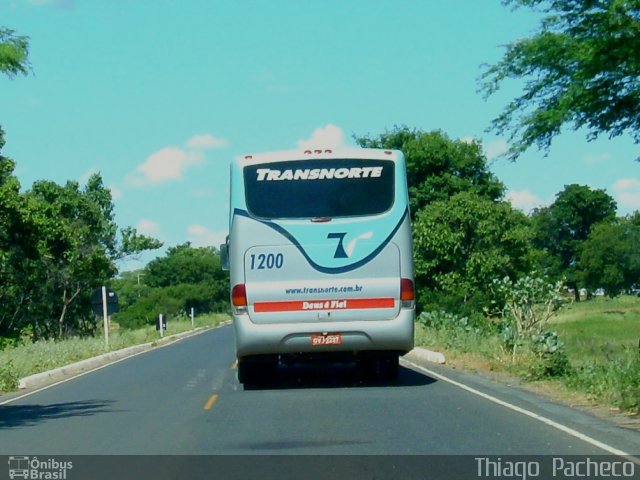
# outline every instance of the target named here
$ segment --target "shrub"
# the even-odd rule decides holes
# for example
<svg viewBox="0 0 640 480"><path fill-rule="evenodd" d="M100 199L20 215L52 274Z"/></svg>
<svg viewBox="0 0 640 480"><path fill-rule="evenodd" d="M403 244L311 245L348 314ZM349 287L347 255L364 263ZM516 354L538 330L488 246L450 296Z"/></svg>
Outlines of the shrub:
<svg viewBox="0 0 640 480"><path fill-rule="evenodd" d="M575 370L574 374L568 378L568 383L573 387L585 391L597 399L609 402L624 410L640 413L640 350L634 347L627 347L617 354L611 355L606 363L592 361Z"/></svg>
<svg viewBox="0 0 640 480"><path fill-rule="evenodd" d="M18 385L19 377L14 366L13 362L10 360L5 363L0 365L0 392L6 391L10 391L16 389Z"/></svg>
<svg viewBox="0 0 640 480"><path fill-rule="evenodd" d="M535 380L552 377L560 377L565 376L571 373L572 369L566 352L564 343L560 341L556 332L542 332L531 337L530 349L534 355L535 361L530 367L529 377Z"/></svg>
<svg viewBox="0 0 640 480"><path fill-rule="evenodd" d="M506 323L503 327L505 343L511 348L513 358L515 359L518 348L529 342L535 342L534 336L542 334L548 321L561 308L563 282L550 283L543 277L534 274L523 277L514 282L508 277L493 280L491 289L494 293L493 310L503 318Z"/></svg>

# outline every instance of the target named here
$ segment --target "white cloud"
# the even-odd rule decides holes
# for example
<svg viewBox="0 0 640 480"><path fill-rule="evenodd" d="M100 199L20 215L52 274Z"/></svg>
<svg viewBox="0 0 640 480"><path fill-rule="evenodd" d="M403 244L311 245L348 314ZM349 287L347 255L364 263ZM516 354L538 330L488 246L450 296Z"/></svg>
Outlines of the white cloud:
<svg viewBox="0 0 640 480"><path fill-rule="evenodd" d="M534 209L534 208L539 207L543 204L543 201L538 197L525 189L526 190L512 190L507 193L506 198L514 207L519 209L527 213Z"/></svg>
<svg viewBox="0 0 640 480"><path fill-rule="evenodd" d="M617 202L622 206L632 209L640 209L640 179L634 178L623 178L615 182L613 186Z"/></svg>
<svg viewBox="0 0 640 480"><path fill-rule="evenodd" d="M144 163L138 166L135 173L127 176L127 182L130 186L139 187L151 184L157 184L168 181L178 180L182 178L185 170L190 167L195 165L202 164L204 160L202 154L197 152L188 151L175 147L166 147L154 153L148 157Z"/></svg>
<svg viewBox="0 0 640 480"><path fill-rule="evenodd" d="M504 154L509 150L509 146L506 140L502 139L488 143L485 148L485 154L488 160L492 160Z"/></svg>
<svg viewBox="0 0 640 480"><path fill-rule="evenodd" d="M471 136L466 136L461 138L460 137L460 141L464 143L471 144L475 143L477 140L477 139Z"/></svg>
<svg viewBox="0 0 640 480"><path fill-rule="evenodd" d="M220 244L224 243L226 238L227 232L226 230L212 230L200 225L190 225L187 229L189 236L189 240L194 247L213 246L218 248Z"/></svg>
<svg viewBox="0 0 640 480"><path fill-rule="evenodd" d="M220 148L226 145L226 141L216 137L209 133L193 135L186 143L185 147L166 147L150 155L142 164L137 167L135 172L128 175L125 180L126 184L131 187L142 187L182 179L185 171L190 167L204 163L204 150L215 148Z"/></svg>
<svg viewBox="0 0 640 480"><path fill-rule="evenodd" d="M223 139L217 138L210 134L196 134L189 139L186 144L188 148L195 149L204 149L221 148L226 146L227 142Z"/></svg>
<svg viewBox="0 0 640 480"><path fill-rule="evenodd" d="M324 127L317 128L309 139L302 139L297 142L297 147L301 149L329 148L334 149L344 148L346 145L344 141L344 133L342 129L332 124L329 124Z"/></svg>
<svg viewBox="0 0 640 480"><path fill-rule="evenodd" d="M620 179L614 183L613 187L614 191L619 192L636 189L640 189L640 180L635 178L631 178L627 179Z"/></svg>
<svg viewBox="0 0 640 480"><path fill-rule="evenodd" d="M141 234L149 236L157 236L160 232L160 227L158 223L151 220L145 219L141 219L136 226L136 230Z"/></svg>

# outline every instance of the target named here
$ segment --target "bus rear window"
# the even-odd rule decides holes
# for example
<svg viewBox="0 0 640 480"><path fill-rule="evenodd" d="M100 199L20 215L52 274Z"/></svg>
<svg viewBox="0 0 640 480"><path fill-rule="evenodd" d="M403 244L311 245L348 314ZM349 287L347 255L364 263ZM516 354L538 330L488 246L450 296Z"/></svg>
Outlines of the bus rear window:
<svg viewBox="0 0 640 480"><path fill-rule="evenodd" d="M244 177L247 208L253 216L270 219L319 218L330 218L375 215L385 212L392 207L394 199L394 162L385 160L339 159L329 160L307 160L266 163L244 167Z"/></svg>

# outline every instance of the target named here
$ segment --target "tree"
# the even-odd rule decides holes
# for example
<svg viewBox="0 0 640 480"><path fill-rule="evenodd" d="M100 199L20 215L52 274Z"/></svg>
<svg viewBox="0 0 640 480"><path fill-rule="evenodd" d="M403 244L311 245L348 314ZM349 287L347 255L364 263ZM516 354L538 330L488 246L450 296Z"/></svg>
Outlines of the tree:
<svg viewBox="0 0 640 480"><path fill-rule="evenodd" d="M557 194L556 199L550 206L535 210L532 215L532 221L535 233L534 240L534 245L546 253L551 262L547 266L546 273L557 279L565 276L569 287L574 288L576 300L579 300L578 285L581 278L579 261L581 248L591 231L592 227L600 222L612 221L615 217L616 211L616 201L604 191L576 184L566 186Z"/></svg>
<svg viewBox="0 0 640 480"><path fill-rule="evenodd" d="M194 247L188 242L168 249L166 256L154 259L147 265L145 282L152 287L164 287L182 284L213 283L217 281L227 279L226 273L221 269L219 252L213 247Z"/></svg>
<svg viewBox="0 0 640 480"><path fill-rule="evenodd" d="M134 327L154 322L159 313L169 316L187 313L192 307L199 313L227 310L229 305L229 274L221 269L219 252L213 247L192 247L189 242L169 248L166 255L155 259L148 264L143 271L125 273L113 283L124 293L121 311L113 318L125 327ZM144 278L143 282L138 283L138 278Z"/></svg>
<svg viewBox="0 0 640 480"><path fill-rule="evenodd" d="M113 218L110 194L103 186L101 178L96 174L90 178L86 187L82 190L77 182L68 182L63 187L47 180L35 182L27 195L30 212L38 228L38 244L40 263L42 269L41 276L45 279L41 289L43 295L41 326L46 336L62 336L68 330L84 331L92 328L91 322L87 325L83 321L90 317L88 305L90 292L110 279L117 271L112 260L116 250L115 242L116 228ZM57 318L56 333L52 333L52 325L46 321ZM68 321L67 314L74 312L75 322Z"/></svg>
<svg viewBox="0 0 640 480"><path fill-rule="evenodd" d="M4 73L10 77L17 75L18 73L27 74L30 67L28 60L28 52L29 44L28 37L16 35L14 31L8 28L0 27L0 72Z"/></svg>
<svg viewBox="0 0 640 480"><path fill-rule="evenodd" d="M632 287L640 281L640 226L634 224L629 218L620 218L613 222L595 225L582 247L580 258L580 267L583 272L583 279L586 287L593 289L603 288L611 298Z"/></svg>
<svg viewBox="0 0 640 480"><path fill-rule="evenodd" d="M416 289L419 293L418 302L421 308L427 310L444 308L450 312L467 314L480 311L489 306L491 299L491 286L494 279L507 277L516 278L529 270L531 255L531 233L526 216L506 202L495 202L470 192L455 194L451 199L434 202L419 212L413 226Z"/></svg>
<svg viewBox="0 0 640 480"><path fill-rule="evenodd" d="M0 157L0 259L1 280L0 286L0 336L16 335L27 330L34 337L61 337L69 332L90 333L96 326L90 307L90 293L97 287L106 283L117 271L115 261L131 253L159 245L158 241L140 235L132 228L121 232L122 240L118 241L110 191L104 187L100 174L93 175L82 189L77 182L68 182L63 186L44 180L35 182L30 190L23 194L19 193L19 184L12 174L13 162Z"/></svg>
<svg viewBox="0 0 640 480"><path fill-rule="evenodd" d="M154 250L162 247L163 243L157 239L147 236L138 233L136 229L131 227L127 227L120 230L121 238L121 242L119 248L116 252L115 259L120 260L131 256L135 256L147 250Z"/></svg>
<svg viewBox="0 0 640 480"><path fill-rule="evenodd" d="M398 149L404 152L407 164L407 177L412 215L415 219L417 212L430 203L446 199L460 192L471 192L490 200L497 200L504 195L504 186L489 170L480 142L467 142L459 140L451 140L447 135L440 131L425 132L405 127L396 127L390 132L386 132L376 137L359 137L355 139L360 146L370 148Z"/></svg>
<svg viewBox="0 0 640 480"><path fill-rule="evenodd" d="M24 194L20 192L20 185L13 173L16 163L0 154L0 336L16 336L29 332L34 338L63 336L69 330L83 333L92 332L95 325L90 311L89 298L92 289L110 279L116 272L115 262L125 256L161 246L157 240L140 235L133 229L123 229L119 243L110 191L104 187L101 176L96 174L89 179L85 188L81 189L77 182L68 182L63 187L48 181L38 181ZM16 35L14 31L0 27L0 71L11 78L20 73L27 74L30 68L28 60L28 38ZM0 127L0 151L4 145L4 132Z"/></svg>
<svg viewBox="0 0 640 480"><path fill-rule="evenodd" d="M613 137L629 131L636 142L640 142L640 9L639 0L503 0L507 4L541 9L546 14L537 33L531 37L510 43L502 59L496 64L487 68L481 77L481 89L487 97L495 93L507 79L525 79L524 92L508 104L499 116L492 121L492 128L499 134L509 133L511 145L508 155L512 160L534 144L548 151L552 140L566 123L576 129L583 127L589 128L589 140L604 132Z"/></svg>
<svg viewBox="0 0 640 480"><path fill-rule="evenodd" d="M20 193L20 183L13 173L16 163L0 154L0 310L0 336L7 336L12 332L16 332L27 310L30 293L28 279L34 263L38 257L35 238L37 230L31 219L26 213L26 204L23 197ZM2 130L0 127L0 151L4 143Z"/></svg>

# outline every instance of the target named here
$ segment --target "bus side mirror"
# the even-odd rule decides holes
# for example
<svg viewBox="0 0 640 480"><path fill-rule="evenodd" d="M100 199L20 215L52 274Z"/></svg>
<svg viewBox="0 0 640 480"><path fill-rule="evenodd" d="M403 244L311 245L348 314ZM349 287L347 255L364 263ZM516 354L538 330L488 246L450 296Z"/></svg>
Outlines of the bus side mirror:
<svg viewBox="0 0 640 480"><path fill-rule="evenodd" d="M228 243L225 243L220 245L220 262L222 270L227 271L229 270L229 260Z"/></svg>

